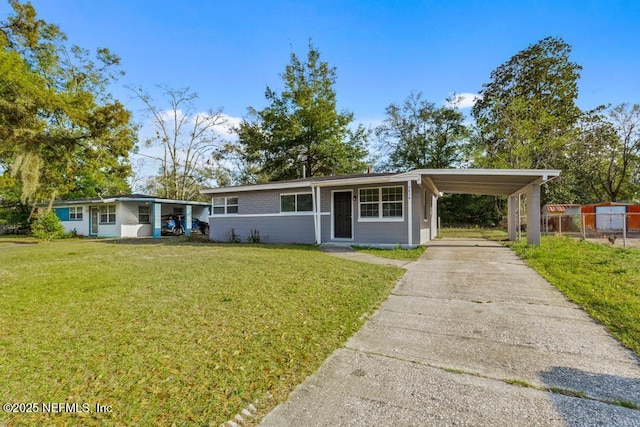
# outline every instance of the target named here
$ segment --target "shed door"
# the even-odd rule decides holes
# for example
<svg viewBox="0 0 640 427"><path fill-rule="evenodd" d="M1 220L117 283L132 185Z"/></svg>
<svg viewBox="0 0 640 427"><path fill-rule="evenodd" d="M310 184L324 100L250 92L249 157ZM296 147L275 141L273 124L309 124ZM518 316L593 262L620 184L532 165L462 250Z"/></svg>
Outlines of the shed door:
<svg viewBox="0 0 640 427"><path fill-rule="evenodd" d="M351 200L352 194L349 190L349 192L333 192L334 201L333 199L334 215L334 238L343 238L352 239L352 204Z"/></svg>
<svg viewBox="0 0 640 427"><path fill-rule="evenodd" d="M626 211L626 206L596 206L596 226L598 231L606 231L623 230L624 214Z"/></svg>

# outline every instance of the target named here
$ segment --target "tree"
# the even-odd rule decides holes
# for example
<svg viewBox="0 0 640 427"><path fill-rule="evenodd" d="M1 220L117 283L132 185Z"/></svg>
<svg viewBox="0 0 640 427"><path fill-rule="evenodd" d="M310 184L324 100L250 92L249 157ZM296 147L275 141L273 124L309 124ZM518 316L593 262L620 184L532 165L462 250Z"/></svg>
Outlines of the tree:
<svg viewBox="0 0 640 427"><path fill-rule="evenodd" d="M215 128L226 123L222 110L204 112L196 112L194 101L199 96L188 88L174 89L164 86L159 86L169 105L168 111L157 106L151 96L140 88L132 89L145 105L151 117L155 133L153 137L146 141L147 146L159 145L162 149L161 165L158 176L151 178L147 185L157 194L165 198L180 200L189 200L199 197L199 190L207 185L208 181L215 177L217 167L212 161L218 138Z"/></svg>
<svg viewBox="0 0 640 427"><path fill-rule="evenodd" d="M469 135L469 129L463 124L464 116L457 108L455 97L446 101L447 105L439 108L422 98L422 94L418 92L410 94L401 106L390 104L386 109L387 116L382 125L376 129L376 134L382 143L382 150L389 152L388 167L394 170L403 171L419 168L449 168L457 165L462 161L463 147Z"/></svg>
<svg viewBox="0 0 640 427"><path fill-rule="evenodd" d="M51 201L58 195L91 196L97 193L127 190L126 178L129 172L128 155L135 141L135 130L130 121L130 113L116 100L112 100L105 88L116 78L119 58L103 47L98 49L94 58L85 50L77 46L68 46L64 35L58 27L37 19L35 10L31 4L10 0L15 13L0 24L0 167L0 173L10 173L20 187L21 202L28 205L38 199ZM6 189L1 189L4 195L12 192Z"/></svg>
<svg viewBox="0 0 640 427"><path fill-rule="evenodd" d="M483 85L479 99L472 109L478 130L477 147L480 154L477 162L482 166L505 168L557 168L562 162L569 142L573 136L574 126L581 113L575 103L578 93L577 81L581 67L568 59L572 48L560 38L548 37L518 53L491 73L491 81Z"/></svg>
<svg viewBox="0 0 640 427"><path fill-rule="evenodd" d="M571 152L569 173L576 177L581 190L577 202L590 203L606 200L615 201L633 201L638 199L640 185L638 172L640 172L640 105L619 104L605 112L603 107L586 114L580 122L579 131Z"/></svg>
<svg viewBox="0 0 640 427"><path fill-rule="evenodd" d="M304 168L307 176L322 176L360 172L367 168L363 160L367 153L365 147L367 133L361 125L354 130L349 127L353 120L353 114L346 111L337 112L335 89L336 70L320 59L320 52L310 43L306 62L302 62L295 53L291 53L291 62L286 68L283 77L284 89L280 95L268 87L264 95L270 104L260 111L249 107L249 119L243 121L236 130L239 137L238 145L228 151L242 158L242 163L252 170L244 176L248 182L293 179L301 177Z"/></svg>

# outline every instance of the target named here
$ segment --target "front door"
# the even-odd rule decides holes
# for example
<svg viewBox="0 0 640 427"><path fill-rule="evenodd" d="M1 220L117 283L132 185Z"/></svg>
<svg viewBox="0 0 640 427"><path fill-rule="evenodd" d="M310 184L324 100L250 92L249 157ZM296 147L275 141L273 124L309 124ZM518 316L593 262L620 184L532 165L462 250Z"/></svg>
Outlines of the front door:
<svg viewBox="0 0 640 427"><path fill-rule="evenodd" d="M352 239L352 200L351 202L352 192L334 192L333 195L334 221L334 238L341 238Z"/></svg>
<svg viewBox="0 0 640 427"><path fill-rule="evenodd" d="M99 215L99 211L98 207L90 207L90 235L94 236L98 234Z"/></svg>

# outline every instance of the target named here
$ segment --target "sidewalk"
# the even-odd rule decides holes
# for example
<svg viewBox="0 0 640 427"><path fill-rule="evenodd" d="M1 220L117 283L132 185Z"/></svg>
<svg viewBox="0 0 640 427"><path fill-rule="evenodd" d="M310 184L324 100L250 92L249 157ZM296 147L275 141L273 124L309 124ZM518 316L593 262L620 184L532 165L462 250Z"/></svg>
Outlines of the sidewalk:
<svg viewBox="0 0 640 427"><path fill-rule="evenodd" d="M366 262L374 264L389 265L404 267L413 261L393 259L380 257L355 250L349 246L323 244L320 246L320 250L331 255L356 261Z"/></svg>
<svg viewBox="0 0 640 427"><path fill-rule="evenodd" d="M295 389L288 401L274 409L263 421L263 426L498 425L605 425L640 426L640 410L626 408L614 403L626 402L640 405L640 365L636 356L618 344L606 331L520 260L512 251L495 243L478 239L445 239L433 242L420 260L406 265L407 271L388 300L346 344L331 355L317 372Z"/></svg>

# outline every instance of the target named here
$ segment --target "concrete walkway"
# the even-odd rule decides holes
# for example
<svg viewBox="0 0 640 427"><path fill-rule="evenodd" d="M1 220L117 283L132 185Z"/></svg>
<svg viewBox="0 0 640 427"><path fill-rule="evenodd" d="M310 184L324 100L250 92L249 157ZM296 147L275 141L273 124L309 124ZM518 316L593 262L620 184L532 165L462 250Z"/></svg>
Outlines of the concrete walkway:
<svg viewBox="0 0 640 427"><path fill-rule="evenodd" d="M622 401L640 405L640 364L633 354L619 345L606 331L520 260L512 251L493 242L469 239L446 239L433 242L419 261L407 265L407 272L386 302L347 343L328 358L319 370L295 389L288 401L274 409L263 421L263 426L386 426L473 425L597 425L640 426L640 411L610 403ZM572 390L575 397L560 392Z"/></svg>
<svg viewBox="0 0 640 427"><path fill-rule="evenodd" d="M412 262L412 261L387 258L380 257L363 252L357 251L350 246L338 245L324 244L320 246L320 250L330 255L336 256L341 258L348 259L355 261L365 262L374 264L389 265L403 267Z"/></svg>

